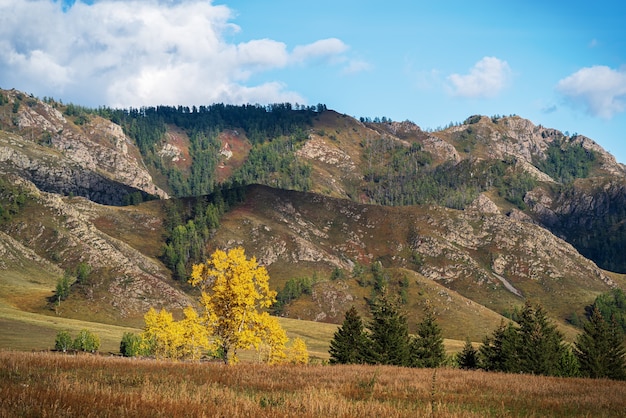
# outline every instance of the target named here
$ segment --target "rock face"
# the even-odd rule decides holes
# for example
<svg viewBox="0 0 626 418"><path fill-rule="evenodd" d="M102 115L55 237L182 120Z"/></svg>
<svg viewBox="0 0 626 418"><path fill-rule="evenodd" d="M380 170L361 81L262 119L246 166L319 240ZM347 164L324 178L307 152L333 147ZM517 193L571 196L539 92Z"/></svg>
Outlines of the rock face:
<svg viewBox="0 0 626 418"><path fill-rule="evenodd" d="M16 111L9 117L0 118L0 126L4 125L15 133L4 132L0 139L0 171L18 173L38 186L41 190L68 195L82 196L99 203L117 205L123 204L126 195L137 192L162 198L168 197L164 191L154 184L152 177L145 168L138 150L124 134L120 126L94 115L88 115L80 126L72 122L51 105L32 98L28 98L16 91L10 91L3 94Z"/></svg>
<svg viewBox="0 0 626 418"><path fill-rule="evenodd" d="M466 208L467 211L474 212L489 214L496 214L500 213L499 209L495 203L484 194L480 194L470 205L470 206Z"/></svg>
<svg viewBox="0 0 626 418"><path fill-rule="evenodd" d="M22 138L10 134L0 133L0 171L7 173L15 173L32 182L43 191L65 195L72 195L85 197L95 202L108 205L121 205L125 203L128 195L138 192L147 197L149 193L112 179L73 160L58 152L52 152L44 147L26 144Z"/></svg>
<svg viewBox="0 0 626 418"><path fill-rule="evenodd" d="M567 136L557 130L535 125L530 121L517 116L506 117L495 119L482 116L471 124L453 127L446 131L448 135L461 132L467 132L485 146L485 157L493 159L504 159L508 156L515 158L526 167L532 170L531 174L539 176L541 181L550 181L545 174L540 172L534 167L530 168L535 160L541 160L546 158L545 152L554 141L564 141L564 144L580 144L583 148L595 152L599 157L601 168L608 174L622 177L626 175L626 167L622 164L617 163L614 157L592 140L582 135Z"/></svg>

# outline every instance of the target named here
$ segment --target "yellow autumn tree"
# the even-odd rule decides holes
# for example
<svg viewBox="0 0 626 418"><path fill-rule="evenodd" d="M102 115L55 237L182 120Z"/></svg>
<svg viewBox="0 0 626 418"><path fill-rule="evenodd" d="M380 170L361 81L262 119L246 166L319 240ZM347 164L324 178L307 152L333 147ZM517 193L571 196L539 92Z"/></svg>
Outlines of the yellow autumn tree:
<svg viewBox="0 0 626 418"><path fill-rule="evenodd" d="M260 328L260 335L262 342L259 351L259 358L265 362L271 364L279 363L285 361L287 357L286 350L286 343L289 341L285 331L280 325L276 317L271 316L266 312L262 313L263 324Z"/></svg>
<svg viewBox="0 0 626 418"><path fill-rule="evenodd" d="M201 289L200 304L204 308L203 317L208 332L214 339L221 352L224 363L237 362L237 349L259 348L261 344L269 340L277 331L267 331L275 329L278 324L271 323L271 317L264 310L275 302L276 292L269 289L269 276L265 268L259 265L254 257L247 259L243 248L237 247L228 251L216 250L205 263L194 265L189 283Z"/></svg>
<svg viewBox="0 0 626 418"><path fill-rule="evenodd" d="M309 355L305 341L297 336L293 341L288 351L288 356L287 360L291 363L296 364L308 364L309 360Z"/></svg>
<svg viewBox="0 0 626 418"><path fill-rule="evenodd" d="M169 358L176 359L181 357L181 350L184 343L184 337L183 330L179 323L173 320L173 314L164 309L157 312L152 306L149 311L144 315L145 328L141 336L144 343L144 350L147 352L153 352L156 358Z"/></svg>
<svg viewBox="0 0 626 418"><path fill-rule="evenodd" d="M190 306L189 306L183 310L184 318L180 321L180 325L183 336L183 345L181 348L181 357L193 360L199 360L205 350L214 350L214 345L209 339L207 328L202 324L197 312Z"/></svg>
<svg viewBox="0 0 626 418"><path fill-rule="evenodd" d="M199 360L204 350L209 350L214 348L209 339L206 327L202 324L196 311L190 306L183 310L184 318L180 321L174 321L172 313L164 309L157 312L153 307L144 315L145 328L141 335L142 351L146 353L153 353L156 358L181 359Z"/></svg>

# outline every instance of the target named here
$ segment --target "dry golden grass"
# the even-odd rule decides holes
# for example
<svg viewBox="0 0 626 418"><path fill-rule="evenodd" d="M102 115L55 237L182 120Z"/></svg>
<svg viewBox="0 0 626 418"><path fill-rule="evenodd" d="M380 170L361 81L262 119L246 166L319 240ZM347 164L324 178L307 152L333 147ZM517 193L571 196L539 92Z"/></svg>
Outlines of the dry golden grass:
<svg viewBox="0 0 626 418"><path fill-rule="evenodd" d="M85 355L64 355L53 353L29 353L0 351L0 416L121 417L190 417L202 416L307 417L382 417L425 416L448 417L587 416L599 417L622 416L626 408L626 385L622 382L603 380L570 379L498 374L442 369L435 370L369 366L270 366L258 364L243 364L228 366L218 363L178 363Z"/></svg>

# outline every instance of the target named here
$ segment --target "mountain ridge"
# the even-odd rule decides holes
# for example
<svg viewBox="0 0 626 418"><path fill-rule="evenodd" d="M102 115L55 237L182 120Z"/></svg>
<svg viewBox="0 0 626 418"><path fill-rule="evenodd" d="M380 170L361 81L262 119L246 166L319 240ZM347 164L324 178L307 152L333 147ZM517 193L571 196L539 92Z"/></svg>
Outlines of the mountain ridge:
<svg viewBox="0 0 626 418"><path fill-rule="evenodd" d="M0 105L0 206L7 214L0 224L0 248L37 255L52 299L55 278L85 262L94 269L88 283L75 283L70 297L56 308L40 296L29 301L28 310L113 323L121 321L136 325L149 305L177 310L190 303L193 291L183 282L173 280L161 257L168 235L167 202L179 202L181 226L193 219L192 214L212 199L205 195L175 199L168 178L175 174L182 182L203 178L207 185L252 178L240 203L230 203L206 243L205 254L217 248L241 245L269 269L273 287L280 290L291 278L315 278L313 294L298 297L286 306L281 315L338 323L351 303L363 310L376 289L374 269L380 263L384 285L403 298L410 315L419 315L427 295L437 301L436 310L445 318L451 335L463 340L462 327L453 324L472 322L471 337L477 340L527 298L541 302L570 337L575 331L566 321L602 292L626 285L622 275L607 273L580 254L603 249L580 241L580 237L610 242L611 258L626 241L621 202L626 203L626 168L591 139L578 135L569 136L521 118L475 116L441 131L427 132L411 121L372 123L322 108L317 111L275 107L274 119L297 112L297 121L283 123L278 135L244 131L240 126L223 125L220 129L194 130L191 121L204 115L182 110L187 125L166 124L152 147L138 144L125 130L138 129L133 116L117 124L103 117L109 110L96 111L39 99L14 90L2 90ZM0 277L18 274L23 263L0 265ZM473 304L487 310L477 317L463 309ZM265 172L250 161L273 163L276 170ZM288 191L280 184L290 184L303 190ZM255 117L264 117L264 109L253 108ZM392 204L413 199L419 204ZM201 154L207 165L198 166Z"/></svg>

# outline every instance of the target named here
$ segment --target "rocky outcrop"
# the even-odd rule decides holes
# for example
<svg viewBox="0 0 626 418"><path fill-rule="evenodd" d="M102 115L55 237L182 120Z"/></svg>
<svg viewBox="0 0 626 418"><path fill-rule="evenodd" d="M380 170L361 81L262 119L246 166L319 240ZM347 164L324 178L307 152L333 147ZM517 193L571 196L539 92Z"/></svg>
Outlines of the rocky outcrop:
<svg viewBox="0 0 626 418"><path fill-rule="evenodd" d="M144 166L138 150L131 140L125 136L120 126L92 114L83 115L79 125L75 124L50 104L13 90L3 92L9 103L16 110L10 119L0 118L0 126L13 133L10 140L0 144L4 149L0 150L0 170L19 172L43 190L62 194L83 196L100 203L118 205L123 203L125 195L138 191L145 196L151 195L167 199L167 193L154 184L152 177Z"/></svg>
<svg viewBox="0 0 626 418"><path fill-rule="evenodd" d="M481 213L491 214L495 214L500 213L499 209L495 203L484 194L480 194L465 210L467 211Z"/></svg>
<svg viewBox="0 0 626 418"><path fill-rule="evenodd" d="M68 158L63 154L35 144L30 143L19 136L0 132L0 172L18 174L25 179L30 181L43 191L69 196L81 196L98 203L110 205L121 205L128 202L128 195L138 192L146 198L150 195L144 191L116 181Z"/></svg>
<svg viewBox="0 0 626 418"><path fill-rule="evenodd" d="M522 167L538 177L542 181L554 181L532 166L535 161L545 159L548 147L556 141L561 141L565 144L579 144L584 148L594 152L598 157L600 167L606 174L622 177L626 175L626 166L618 163L613 156L592 140L582 135L568 136L558 130L537 125L526 119L516 116L498 118L478 117L473 117L471 122L451 127L436 134L446 138L451 142L462 133L467 137L471 136L476 142L481 144L486 158L495 159L515 158Z"/></svg>
<svg viewBox="0 0 626 418"><path fill-rule="evenodd" d="M308 141L304 145L303 147L296 151L296 155L307 159L320 161L322 163L338 167L349 175L356 172L356 164L354 163L349 155L337 147L329 144L317 135L311 134Z"/></svg>

